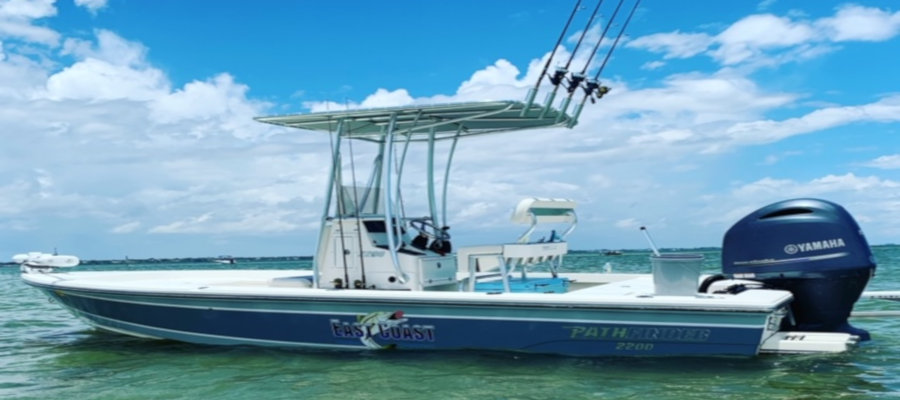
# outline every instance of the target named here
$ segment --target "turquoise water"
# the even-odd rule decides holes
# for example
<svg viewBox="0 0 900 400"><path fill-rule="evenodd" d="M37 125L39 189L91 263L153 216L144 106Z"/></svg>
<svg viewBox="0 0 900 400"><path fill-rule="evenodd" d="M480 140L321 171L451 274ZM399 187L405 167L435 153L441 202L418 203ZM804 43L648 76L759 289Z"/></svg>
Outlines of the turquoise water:
<svg viewBox="0 0 900 400"><path fill-rule="evenodd" d="M137 339L93 330L20 281L17 268L0 266L0 399L432 399L710 399L751 397L765 399L847 399L900 398L900 317L854 319L852 324L870 330L873 340L844 355L764 356L752 358L576 358L495 352L309 351L240 347L213 347ZM601 270L608 261L615 272L634 271L649 272L648 253L630 253L620 256L580 253L568 256L568 269L582 271ZM900 289L900 246L881 246L873 248L880 266L868 289ZM120 265L115 268L224 268L216 264L153 264ZM308 268L308 262L238 263L239 268ZM900 302L866 301L857 305L858 310L900 309ZM707 272L718 270L718 252L706 252ZM86 267L82 269L108 269L112 266Z"/></svg>

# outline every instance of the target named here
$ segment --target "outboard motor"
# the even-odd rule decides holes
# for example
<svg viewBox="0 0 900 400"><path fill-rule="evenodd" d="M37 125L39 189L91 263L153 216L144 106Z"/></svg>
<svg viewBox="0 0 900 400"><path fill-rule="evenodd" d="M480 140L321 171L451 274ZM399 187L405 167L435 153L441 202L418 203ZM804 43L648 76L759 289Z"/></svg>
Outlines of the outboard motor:
<svg viewBox="0 0 900 400"><path fill-rule="evenodd" d="M775 203L757 210L740 220L725 233L723 244L722 257L724 274L736 278L760 281L767 287L791 291L794 297L791 307L791 315L783 320L781 330L825 332L844 332L859 336L861 341L870 339L867 331L850 326L847 320L853 307L876 268L874 258L863 234L853 217L841 206L827 201L815 199L793 199Z"/></svg>

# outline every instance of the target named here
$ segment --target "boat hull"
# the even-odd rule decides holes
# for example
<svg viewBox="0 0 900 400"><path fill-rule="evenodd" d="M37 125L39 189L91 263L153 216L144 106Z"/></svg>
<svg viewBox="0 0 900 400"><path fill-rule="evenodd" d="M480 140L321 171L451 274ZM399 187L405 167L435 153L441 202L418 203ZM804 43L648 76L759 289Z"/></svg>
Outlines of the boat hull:
<svg viewBox="0 0 900 400"><path fill-rule="evenodd" d="M457 350L462 349L514 351L582 356L634 355L756 355L767 328L777 324L773 312L731 312L653 308L644 309L583 305L504 301L457 299L453 296L403 300L351 291L299 289L296 296L188 294L163 294L66 288L29 282L63 305L74 314L100 329L136 336L174 340L200 344L365 349Z"/></svg>

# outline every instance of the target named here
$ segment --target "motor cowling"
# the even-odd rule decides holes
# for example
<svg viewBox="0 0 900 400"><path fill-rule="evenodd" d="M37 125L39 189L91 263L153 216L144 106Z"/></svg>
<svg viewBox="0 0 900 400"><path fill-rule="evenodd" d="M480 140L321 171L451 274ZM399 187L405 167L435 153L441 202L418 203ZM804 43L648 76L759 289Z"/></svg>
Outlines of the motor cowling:
<svg viewBox="0 0 900 400"><path fill-rule="evenodd" d="M870 248L859 226L850 214L838 204L818 199L792 199L771 204L748 215L731 227L724 236L722 255L723 274L735 278L752 279L762 282L768 287L791 291L794 297L791 307L791 316L782 321L782 330L824 332L844 332L859 335L861 340L869 340L869 332L850 326L847 320L853 307L877 267Z"/></svg>

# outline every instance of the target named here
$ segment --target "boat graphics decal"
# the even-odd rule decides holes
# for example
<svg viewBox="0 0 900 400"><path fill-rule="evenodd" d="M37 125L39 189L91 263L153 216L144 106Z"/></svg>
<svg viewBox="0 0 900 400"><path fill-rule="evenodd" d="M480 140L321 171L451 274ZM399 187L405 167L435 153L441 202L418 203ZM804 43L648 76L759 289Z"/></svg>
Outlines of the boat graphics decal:
<svg viewBox="0 0 900 400"><path fill-rule="evenodd" d="M393 348L395 344L385 345L378 343L375 339L397 341L411 341L420 342L424 341L433 342L435 338L435 327L430 325L407 324L408 319L404 317L403 311L398 310L393 312L373 312L363 315L358 315L355 321L343 321L339 319L330 319L330 326L333 336L339 338L358 338L367 348L374 349Z"/></svg>
<svg viewBox="0 0 900 400"><path fill-rule="evenodd" d="M579 340L633 340L679 342L708 342L712 330L704 328L684 328L650 327L618 326L613 327L607 326L563 326L563 329L569 330L569 338Z"/></svg>

